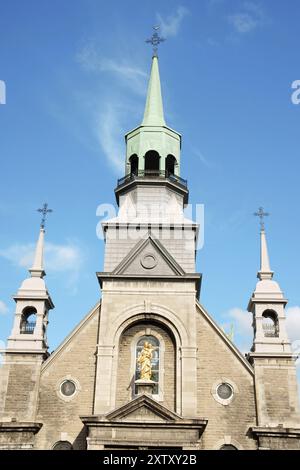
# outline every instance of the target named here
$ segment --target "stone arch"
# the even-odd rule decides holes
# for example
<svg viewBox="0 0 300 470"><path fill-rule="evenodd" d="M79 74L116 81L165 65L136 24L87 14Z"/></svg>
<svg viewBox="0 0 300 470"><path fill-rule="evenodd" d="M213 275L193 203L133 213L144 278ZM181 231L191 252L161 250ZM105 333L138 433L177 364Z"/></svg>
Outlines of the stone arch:
<svg viewBox="0 0 300 470"><path fill-rule="evenodd" d="M175 338L177 346L180 347L189 346L189 340L188 333L185 326L175 312L165 306L158 304L151 304L150 305L140 304L136 304L125 309L117 316L115 320L110 326L110 328L107 333L107 337L112 338L113 340L113 344L117 344L122 330L125 328L137 318L149 320L154 319L162 323L171 330Z"/></svg>
<svg viewBox="0 0 300 470"><path fill-rule="evenodd" d="M232 450L243 450L243 448L241 444L230 436L224 436L224 438L217 441L213 448L213 450L225 450L224 446L232 446Z"/></svg>
<svg viewBox="0 0 300 470"><path fill-rule="evenodd" d="M70 442L66 440L60 440L62 441L58 441L52 446L52 450L73 450L73 446L72 446L71 442Z"/></svg>
<svg viewBox="0 0 300 470"><path fill-rule="evenodd" d="M276 312L271 309L267 309L263 311L262 316L262 323L263 333L265 337L278 337L279 335L279 327L278 316Z"/></svg>
<svg viewBox="0 0 300 470"><path fill-rule="evenodd" d="M35 307L29 306L27 306L22 310L20 322L20 333L23 334L33 334L36 326L37 315L37 311Z"/></svg>
<svg viewBox="0 0 300 470"><path fill-rule="evenodd" d="M134 322L129 324L121 333L119 342L116 346L115 362L116 374L115 387L116 407L122 406L135 397L137 392L135 385L136 375L136 347L138 338L149 337L156 340L159 347L159 366L154 379L157 383L153 390L153 397L173 411L175 410L176 390L176 382L177 372L176 367L177 363L176 359L177 355L175 340L170 329L160 322L152 320L139 319Z"/></svg>
<svg viewBox="0 0 300 470"><path fill-rule="evenodd" d="M176 388L175 392L176 400L176 411L180 414L182 405L181 400L181 361L177 359L181 358L181 348L189 346L189 337L186 329L184 325L175 313L171 310L161 305L151 304L148 306L144 304L138 304L125 308L110 326L106 336L114 346L112 369L111 395L112 399L111 406L115 406L116 395L117 375L119 344L121 335L129 326L139 322L147 321L150 325L151 321L161 325L171 332L174 338L176 359Z"/></svg>

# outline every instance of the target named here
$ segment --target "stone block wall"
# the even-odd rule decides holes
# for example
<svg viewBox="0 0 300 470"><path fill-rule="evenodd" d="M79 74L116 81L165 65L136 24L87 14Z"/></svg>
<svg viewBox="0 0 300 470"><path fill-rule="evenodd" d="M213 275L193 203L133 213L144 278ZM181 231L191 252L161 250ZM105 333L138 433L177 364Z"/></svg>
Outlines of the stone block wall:
<svg viewBox="0 0 300 470"><path fill-rule="evenodd" d="M79 325L76 329L55 352L46 362L43 366L41 374L38 413L37 419L44 424L36 437L35 446L38 449L51 449L57 441L68 441L72 444L74 449L86 449L86 434L80 416L92 414L94 398L97 339L100 310L98 305ZM64 397L60 392L60 385L65 379L74 380L77 390L73 397Z"/></svg>
<svg viewBox="0 0 300 470"><path fill-rule="evenodd" d="M257 449L257 444L249 432L249 428L256 424L256 406L255 401L254 378L251 367L247 367L235 352L229 346L230 342L225 340L223 335L208 321L198 307L197 314L197 391L198 415L209 419L202 438L203 449L214 449L219 448L224 444L232 444L242 449ZM233 386L234 394L232 400L227 406L219 402L213 397L218 383L227 382Z"/></svg>

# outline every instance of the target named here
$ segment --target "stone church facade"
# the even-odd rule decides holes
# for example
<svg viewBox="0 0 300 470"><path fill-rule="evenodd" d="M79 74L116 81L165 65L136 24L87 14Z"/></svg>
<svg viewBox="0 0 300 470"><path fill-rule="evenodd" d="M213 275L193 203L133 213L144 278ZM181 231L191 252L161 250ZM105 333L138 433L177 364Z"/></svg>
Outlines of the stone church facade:
<svg viewBox="0 0 300 470"><path fill-rule="evenodd" d="M300 420L295 363L285 325L285 307L287 302L270 268L265 231L261 230L261 262L256 288L249 301L248 309L253 318L254 339L251 351L244 357L200 303L201 275L195 271L195 256L199 225L185 217L183 210L188 201L188 185L180 176L181 135L166 125L164 117L157 55L153 56L144 118L141 125L126 135L126 162L125 177L119 180L115 192L119 208L118 216L102 224L105 237L104 271L97 274L102 294L101 299L55 351L49 356L46 336L49 311L55 307L44 282L43 253L45 229L41 226L33 267L15 296L16 308L12 332L8 339L0 372L0 449L181 449L185 450L230 449L246 450L267 449L300 449ZM151 381L141 381L137 359L146 340L152 345Z"/></svg>

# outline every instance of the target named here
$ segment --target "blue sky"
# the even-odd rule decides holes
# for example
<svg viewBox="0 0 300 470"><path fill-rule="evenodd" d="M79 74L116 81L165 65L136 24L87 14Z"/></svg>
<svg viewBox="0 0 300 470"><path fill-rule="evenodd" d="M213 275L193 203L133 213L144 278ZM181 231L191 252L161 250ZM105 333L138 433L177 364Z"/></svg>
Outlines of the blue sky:
<svg viewBox="0 0 300 470"><path fill-rule="evenodd" d="M166 40L160 47L159 58L166 122L183 135L181 176L188 179L191 204L205 204L205 242L197 257L197 270L203 273L201 301L213 317L228 329L231 322L235 322L235 341L245 352L251 343L249 331L250 315L244 312L256 282L256 273L259 267L259 224L252 214L262 204L271 214L266 223L272 270L289 300L288 327L294 342L300 341L299 200L299 143L300 105L291 103L292 83L300 77L298 54L300 4L295 0L286 3L276 0L255 1L223 0L181 1L125 1L68 0L21 1L11 0L1 4L0 27L0 79L6 83L6 105L0 105L0 146L1 168L0 203L0 340L5 341L11 329L14 306L11 296L26 276L33 245L37 238L40 218L36 210L46 200L54 211L47 220L46 282L56 307L51 313L48 334L50 350L54 349L99 299L99 287L94 273L103 269L103 242L96 237L96 207L103 203L115 203L113 191L117 178L124 175L124 133L141 123L151 59L151 50L144 40L151 35L151 25L159 23Z"/></svg>

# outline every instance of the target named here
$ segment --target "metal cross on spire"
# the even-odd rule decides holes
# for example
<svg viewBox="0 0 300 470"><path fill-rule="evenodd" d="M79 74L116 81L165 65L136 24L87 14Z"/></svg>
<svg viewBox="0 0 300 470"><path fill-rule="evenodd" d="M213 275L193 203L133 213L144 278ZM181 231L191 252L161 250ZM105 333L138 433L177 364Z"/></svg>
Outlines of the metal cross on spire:
<svg viewBox="0 0 300 470"><path fill-rule="evenodd" d="M252 215L257 216L260 218L260 222L261 230L263 231L265 227L264 226L264 217L271 215L267 212L264 212L264 211L263 207L259 207L258 212L256 212Z"/></svg>
<svg viewBox="0 0 300 470"><path fill-rule="evenodd" d="M42 213L42 218L40 226L43 230L45 227L45 225L47 213L50 213L54 211L52 209L48 209L48 204L46 203L44 203L43 207L36 210L41 213Z"/></svg>
<svg viewBox="0 0 300 470"><path fill-rule="evenodd" d="M153 46L153 57L157 57L158 46L161 42L165 41L165 38L159 36L158 32L160 28L160 26L153 26L153 29L154 31L151 38L146 40L146 41L144 42L149 43Z"/></svg>

